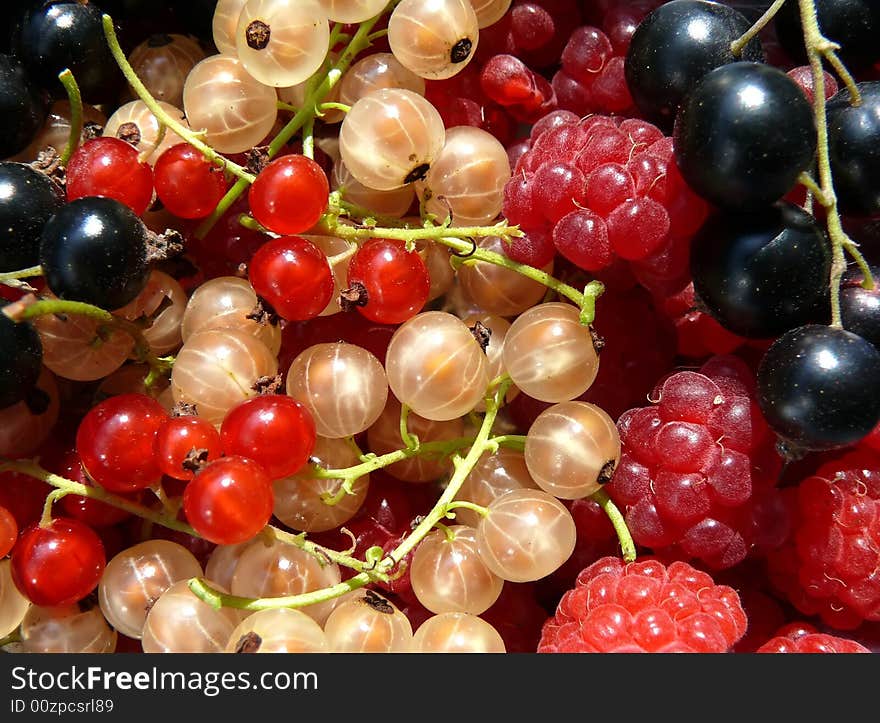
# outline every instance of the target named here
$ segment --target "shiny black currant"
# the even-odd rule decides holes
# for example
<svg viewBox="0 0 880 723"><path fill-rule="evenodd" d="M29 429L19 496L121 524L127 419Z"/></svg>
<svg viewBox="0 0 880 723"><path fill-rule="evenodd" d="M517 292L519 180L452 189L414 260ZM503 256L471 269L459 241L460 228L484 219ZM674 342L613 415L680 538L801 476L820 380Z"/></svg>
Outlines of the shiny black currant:
<svg viewBox="0 0 880 723"><path fill-rule="evenodd" d="M49 105L48 95L31 81L20 61L10 55L0 55L0 157L10 157L22 151L33 139L42 126L47 116Z"/></svg>
<svg viewBox="0 0 880 723"><path fill-rule="evenodd" d="M66 204L48 220L43 229L40 242L40 262L49 289L59 298L93 304L108 310L115 310L132 301L145 286L149 271L147 260L147 231L143 223L129 208L115 200L101 197L85 197Z"/></svg>
<svg viewBox="0 0 880 723"><path fill-rule="evenodd" d="M31 267L39 263L39 240L42 229L46 222L64 203L64 195L60 187L47 176L22 163L0 162L0 273Z"/></svg>
<svg viewBox="0 0 880 723"><path fill-rule="evenodd" d="M780 199L793 187L799 174L808 168L812 162L816 146L816 133L811 106L800 88L781 70L759 63L739 62L726 65L709 72L697 84L681 105L676 119L673 136L676 161L683 176L695 192L719 206L736 209L761 207Z"/></svg>
<svg viewBox="0 0 880 723"><path fill-rule="evenodd" d="M40 373L42 360L42 346L38 335L32 324L25 322L16 323L0 311L0 409L24 400L35 386Z"/></svg>
<svg viewBox="0 0 880 723"><path fill-rule="evenodd" d="M680 103L696 82L712 69L738 60L763 61L763 53L760 41L756 38L746 45L740 57L733 56L730 44L748 30L751 24L742 13L725 5L701 0L674 0L662 5L647 16L637 28L632 38L625 62L625 75L630 92L637 107L648 119L667 130L671 128Z"/></svg>
<svg viewBox="0 0 880 723"><path fill-rule="evenodd" d="M787 332L769 348L762 360L757 375L759 405L770 427L792 448L804 450L828 450L850 445L867 435L880 420L880 353L872 344L852 332L823 325L807 325Z"/></svg>
<svg viewBox="0 0 880 723"><path fill-rule="evenodd" d="M752 338L771 338L791 329L816 320L819 309L827 305L831 256L824 232L812 216L793 204L780 202L751 213L721 211L710 216L694 237L691 247L691 270L696 294L707 311L725 328L741 336Z"/></svg>
<svg viewBox="0 0 880 723"><path fill-rule="evenodd" d="M875 283L873 289L867 289L862 286L863 276L858 267L851 267L842 282L840 294L841 316L844 328L866 339L880 350L880 268L874 267L871 270Z"/></svg>
<svg viewBox="0 0 880 723"><path fill-rule="evenodd" d="M880 44L876 41L880 34L880 4L875 0L816 0L817 18L823 35L841 46L838 55L851 70L856 71L868 68L880 60ZM797 63L806 63L807 59L798 2L786 2L774 18L776 34L783 49Z"/></svg>
<svg viewBox="0 0 880 723"><path fill-rule="evenodd" d="M863 216L880 216L880 80L856 84L863 99L859 106L852 106L850 92L845 87L828 102L827 109L830 161L835 190L841 212L848 215Z"/></svg>
<svg viewBox="0 0 880 723"><path fill-rule="evenodd" d="M16 34L16 53L37 83L58 97L64 97L64 91L56 76L68 67L75 76L84 100L93 104L116 101L124 79L110 52L103 32L101 7L87 0L76 2L38 2L23 18Z"/></svg>

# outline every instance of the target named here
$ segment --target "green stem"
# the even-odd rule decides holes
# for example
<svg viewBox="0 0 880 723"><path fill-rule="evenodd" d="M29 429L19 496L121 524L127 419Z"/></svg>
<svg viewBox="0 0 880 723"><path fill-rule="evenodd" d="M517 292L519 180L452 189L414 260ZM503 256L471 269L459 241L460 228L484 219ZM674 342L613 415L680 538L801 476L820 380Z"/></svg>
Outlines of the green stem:
<svg viewBox="0 0 880 723"><path fill-rule="evenodd" d="M42 299L18 308L14 304L4 307L4 312L16 321L23 321L50 314L68 314L87 317L106 325L120 330L131 336L134 342L133 353L138 360L150 366L150 379L154 379L170 370L172 363L155 355L151 350L149 344L136 324L120 318L101 308L88 303L57 299Z"/></svg>
<svg viewBox="0 0 880 723"><path fill-rule="evenodd" d="M826 105L824 72L821 59L836 47L822 35L818 22L815 0L798 0L804 39L813 81L813 108L817 134L817 163L821 193L815 197L826 209L826 224L832 248L832 264L830 276L831 314L831 327L842 328L840 297L841 279L846 269L845 248L858 255L855 244L849 239L842 226L838 210L831 170ZM869 270L865 280L870 286L874 283ZM863 271L868 268L866 263L859 263Z"/></svg>
<svg viewBox="0 0 880 723"><path fill-rule="evenodd" d="M493 440L497 445L523 452L525 448L526 435L500 435L493 438Z"/></svg>
<svg viewBox="0 0 880 723"><path fill-rule="evenodd" d="M494 398L488 405L482 424L470 447L467 456L456 464L455 470L442 494L432 509L419 524L379 565L383 572L389 572L400 563L403 558L418 545L421 540L444 518L465 480L484 452L492 446L490 438L491 431L511 382L508 378L496 390Z"/></svg>
<svg viewBox="0 0 880 723"><path fill-rule="evenodd" d="M829 48L822 51L824 57L841 80L850 93L851 106L860 106L862 101L861 94L854 78L842 62L834 49Z"/></svg>
<svg viewBox="0 0 880 723"><path fill-rule="evenodd" d="M213 588L204 580L199 578L190 579L188 584L191 591L200 599L214 608L229 607L253 612L263 610L281 608L300 608L330 600L346 593L360 588L374 581L372 577L366 573L361 573L351 578L329 587L306 593L291 596L268 598L247 598L224 593Z"/></svg>
<svg viewBox="0 0 880 723"><path fill-rule="evenodd" d="M302 152L307 158L314 159L314 126L315 120L313 116L307 120L303 125L302 140L303 151Z"/></svg>
<svg viewBox="0 0 880 723"><path fill-rule="evenodd" d="M600 489L591 496L591 497L603 510L609 519L616 533L621 549L623 558L625 562L633 562L637 555L635 545L627 526L623 515L604 490Z"/></svg>
<svg viewBox="0 0 880 723"><path fill-rule="evenodd" d="M401 404L400 420L399 427L401 439L406 448L414 450L418 450L420 442L417 436L410 434L408 428L408 417L411 409L405 404Z"/></svg>
<svg viewBox="0 0 880 723"><path fill-rule="evenodd" d="M42 481L66 494L72 494L100 501L155 524L199 538L200 534L188 524L166 514L164 510L158 511L109 492L100 487L81 484L45 470L32 460L0 460L0 471L9 471L23 474ZM353 569L360 573L366 573L371 581L387 579L385 575L373 569L375 565L319 545L307 539L302 534L296 535L268 524L262 534L284 543L295 546L323 561L330 561Z"/></svg>
<svg viewBox="0 0 880 723"><path fill-rule="evenodd" d="M55 502L56 502L68 494L67 490L57 489L48 494L45 500L41 517L39 524L40 528L45 528L51 525L53 519L52 514L52 509Z"/></svg>
<svg viewBox="0 0 880 723"><path fill-rule="evenodd" d="M83 125L83 108L82 99L79 87L70 69L64 69L58 77L66 92L70 105L70 126L68 140L65 148L60 157L62 165L66 166L80 142Z"/></svg>
<svg viewBox="0 0 880 723"><path fill-rule="evenodd" d="M111 16L104 14L103 19L104 34L111 52L120 69L134 92L161 124L168 127L200 152L209 161L238 177L240 182L250 184L255 180L255 176L239 165L231 161L215 151L212 147L200 139L197 133L182 124L164 111L140 80L128 61L118 41Z"/></svg>
<svg viewBox="0 0 880 723"><path fill-rule="evenodd" d="M448 504L447 507L446 516L448 517L450 512L452 512L456 509L465 509L472 510L482 517L489 515L489 510L484 506L472 502L461 500L457 500Z"/></svg>
<svg viewBox="0 0 880 723"><path fill-rule="evenodd" d="M42 267L39 265L27 268L3 273L0 273L0 284L5 284L5 282L10 281L36 277L42 276Z"/></svg>
<svg viewBox="0 0 880 723"><path fill-rule="evenodd" d="M100 501L158 525L197 537L195 530L185 523L120 496L115 495L97 486L88 486L47 471L31 460L0 461L0 470L16 472L38 479L54 487L65 494L71 494ZM54 492L47 497L52 498Z"/></svg>
<svg viewBox="0 0 880 723"><path fill-rule="evenodd" d="M398 240L410 244L418 240L433 240L452 249L469 260L483 261L510 269L542 284L575 303L581 310L581 323L591 324L595 317L595 301L605 289L599 281L591 281L582 293L544 271L515 261L502 254L478 247L470 239L496 236L505 239L522 236L522 232L515 226L510 226L504 221L491 226L459 227L442 226L408 227L403 228L366 226L356 227L340 223L332 213L326 215L321 223L327 232L340 238L355 240L374 238L384 238Z"/></svg>
<svg viewBox="0 0 880 723"><path fill-rule="evenodd" d="M472 438L463 437L447 441L440 441L421 444L417 448L406 448L394 451L380 456L368 455L368 460L352 467L341 469L325 469L315 465L309 472L309 476L318 479L355 479L398 462L416 456L435 454L440 457L447 456L460 449L464 449L472 443Z"/></svg>
<svg viewBox="0 0 880 723"><path fill-rule="evenodd" d="M369 33L382 16L381 14L361 24L349 43L322 81L304 100L303 107L297 110L295 114L268 146L268 158L274 157L303 126L308 119L314 117L315 110L339 81L343 73L359 53L370 45ZM240 177L221 200L211 215L206 218L196 230L195 235L202 239L252 182ZM331 43L334 38L331 31Z"/></svg>
<svg viewBox="0 0 880 723"><path fill-rule="evenodd" d="M731 51L734 56L739 57L747 44L768 24L781 8L786 0L775 0L763 14L743 35L732 42L730 46Z"/></svg>
<svg viewBox="0 0 880 723"><path fill-rule="evenodd" d="M345 113L350 112L351 108L349 105L337 102L326 102L319 104L318 109L319 113L323 114L326 110L339 110Z"/></svg>

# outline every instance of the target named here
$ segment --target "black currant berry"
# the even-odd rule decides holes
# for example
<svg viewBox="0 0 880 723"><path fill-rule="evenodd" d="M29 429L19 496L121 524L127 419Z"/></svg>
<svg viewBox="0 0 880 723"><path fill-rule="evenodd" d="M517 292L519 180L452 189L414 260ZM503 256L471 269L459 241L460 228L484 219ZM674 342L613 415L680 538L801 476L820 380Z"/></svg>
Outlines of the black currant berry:
<svg viewBox="0 0 880 723"><path fill-rule="evenodd" d="M823 232L812 216L793 204L780 202L751 213L719 212L709 217L693 239L691 247L691 270L696 294L709 313L726 329L747 338L771 338L791 329L816 320L818 309L827 304L831 258L830 249Z"/></svg>
<svg viewBox="0 0 880 723"><path fill-rule="evenodd" d="M625 75L631 95L640 112L653 122L667 130L671 129L678 108L683 98L706 73L720 66L740 60L763 61L762 45L756 36L747 44L740 57L733 56L730 44L748 30L751 24L747 18L736 10L718 3L701 0L673 0L652 11L640 24L633 35L625 63Z"/></svg>
<svg viewBox="0 0 880 723"><path fill-rule="evenodd" d="M35 386L40 373L42 360L42 347L38 334L32 325L26 322L16 323L0 311L0 409L24 400Z"/></svg>
<svg viewBox="0 0 880 723"><path fill-rule="evenodd" d="M849 90L844 88L828 101L827 110L830 161L835 190L841 212L848 215L865 216L880 215L880 81L857 83L863 102L858 106L851 106Z"/></svg>
<svg viewBox="0 0 880 723"><path fill-rule="evenodd" d="M28 77L22 64L14 57L7 55L0 55L0 157L10 157L22 151L33 139L42 126L47 116L49 105L48 95L34 84Z"/></svg>
<svg viewBox="0 0 880 723"><path fill-rule="evenodd" d="M798 176L812 164L817 141L811 106L801 89L781 70L759 63L737 62L718 68L706 74L681 105L676 119L673 137L676 161L683 176L695 192L717 205L727 208L756 208L770 204L784 196L794 185Z"/></svg>
<svg viewBox="0 0 880 723"><path fill-rule="evenodd" d="M872 267L871 271L875 282L873 289L866 289L862 286L863 276L858 267L852 267L842 281L840 294L841 316L844 328L864 338L880 350L880 268Z"/></svg>
<svg viewBox="0 0 880 723"><path fill-rule="evenodd" d="M770 427L789 445L802 450L829 450L850 445L867 435L880 420L880 353L871 343L851 332L822 325L808 325L787 332L773 344L762 359L757 376L759 405Z"/></svg>
<svg viewBox="0 0 880 723"><path fill-rule="evenodd" d="M816 0L815 4L820 29L823 35L841 46L838 55L851 70L856 71L868 68L880 59L880 44L876 41L880 33L880 4L874 0ZM783 49L797 63L806 63L807 59L798 2L786 2L774 18L777 36Z"/></svg>
<svg viewBox="0 0 880 723"><path fill-rule="evenodd" d="M145 225L129 208L115 200L101 197L85 197L68 203L52 216L44 226L40 242L40 261L48 288L59 298L89 303L110 310L118 309L133 300L145 286L149 272L147 261L147 234Z"/></svg>
<svg viewBox="0 0 880 723"><path fill-rule="evenodd" d="M0 273L31 267L39 263L39 244L40 234L46 222L64 203L64 195L60 187L46 176L25 164L10 162L0 162Z"/></svg>
<svg viewBox="0 0 880 723"><path fill-rule="evenodd" d="M24 18L17 32L16 53L37 83L59 97L66 97L57 77L60 72L67 68L71 70L79 86L83 99L94 104L116 101L124 79L108 47L103 30L101 8L87 0L76 2L39 2Z"/></svg>

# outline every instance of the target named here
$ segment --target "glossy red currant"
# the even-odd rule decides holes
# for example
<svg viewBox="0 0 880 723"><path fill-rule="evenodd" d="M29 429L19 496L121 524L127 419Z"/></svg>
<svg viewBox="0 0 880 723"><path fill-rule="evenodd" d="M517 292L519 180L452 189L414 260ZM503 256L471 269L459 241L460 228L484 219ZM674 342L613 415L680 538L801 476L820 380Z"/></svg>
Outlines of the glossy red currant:
<svg viewBox="0 0 880 723"><path fill-rule="evenodd" d="M101 486L113 492L128 492L145 488L158 481L162 474L154 456L154 441L159 428L168 416L160 404L151 398L141 394L124 394L107 399L91 409L79 426L76 437L76 448L90 477Z"/></svg>
<svg viewBox="0 0 880 723"><path fill-rule="evenodd" d="M184 511L189 522L202 537L217 544L229 545L244 542L253 538L268 522L272 514L274 499L271 480L261 466L252 460L237 455L219 459L202 469L187 486L184 495Z"/></svg>
<svg viewBox="0 0 880 723"><path fill-rule="evenodd" d="M23 531L13 551L11 568L13 580L17 588L34 604L42 606L57 606L74 604L88 595L98 583L106 564L104 547L99 537L90 527L79 521L65 518L55 518L46 528L34 523Z"/></svg>
<svg viewBox="0 0 880 723"><path fill-rule="evenodd" d="M175 216L186 219L199 219L209 215L226 192L227 183L222 169L208 161L199 151L189 144L185 143L175 145L163 152L157 160L153 171L156 192L163 205Z"/></svg>
<svg viewBox="0 0 880 723"><path fill-rule="evenodd" d="M138 152L133 146L117 138L108 136L89 140L78 148L71 157L67 168L66 183L67 197L69 201L88 196L100 196L112 198L124 204L140 217L147 209L152 199L153 187L153 172L148 163L138 161Z"/></svg>
<svg viewBox="0 0 880 723"><path fill-rule="evenodd" d="M162 473L177 480L189 480L193 478L195 468L191 463L199 463L211 461L221 456L222 450L220 436L215 427L204 419L194 416L170 417L158 428L154 442L154 452L156 461Z"/></svg>
<svg viewBox="0 0 880 723"><path fill-rule="evenodd" d="M370 320L387 324L399 324L417 314L427 301L430 289L430 278L425 264L417 253L407 251L403 242L386 239L371 239L364 244L352 258L348 270L348 286L361 292L363 304L357 306L358 311Z"/></svg>
<svg viewBox="0 0 880 723"><path fill-rule="evenodd" d="M296 473L305 464L312 453L316 438L315 423L309 411L299 402L285 395L265 395L244 402L229 412L223 422L220 432L224 454L247 456L262 466L271 479L279 479Z"/></svg>
<svg viewBox="0 0 880 723"><path fill-rule="evenodd" d="M13 547L18 535L18 526L15 518L9 510L4 507L0 506L0 558L5 557Z"/></svg>
<svg viewBox="0 0 880 723"><path fill-rule="evenodd" d="M308 240L295 236L287 236L267 242L256 251L248 267L249 279L257 294L268 302L281 317L289 321L299 321L315 318L322 312L330 301L334 290L334 280L328 260L324 252Z"/></svg>
<svg viewBox="0 0 880 723"><path fill-rule="evenodd" d="M270 230L279 234L298 234L306 231L316 224L326 208L329 194L329 184L325 173L316 162L302 155L291 154L275 159L262 170L250 188L248 197L252 214L257 221Z"/></svg>

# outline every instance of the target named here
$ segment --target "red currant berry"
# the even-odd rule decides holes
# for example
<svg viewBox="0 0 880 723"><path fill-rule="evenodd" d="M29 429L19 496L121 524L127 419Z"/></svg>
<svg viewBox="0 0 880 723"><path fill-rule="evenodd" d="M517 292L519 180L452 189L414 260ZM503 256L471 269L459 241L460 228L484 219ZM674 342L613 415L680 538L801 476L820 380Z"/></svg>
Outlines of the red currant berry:
<svg viewBox="0 0 880 723"><path fill-rule="evenodd" d="M151 204L153 189L153 171L147 163L139 161L137 149L120 139L108 136L88 140L72 154L66 170L66 191L68 201L89 196L102 196L112 198L124 204L140 217Z"/></svg>
<svg viewBox="0 0 880 723"><path fill-rule="evenodd" d="M352 257L348 271L349 286L355 289L355 284L360 284L366 292L366 305L357 306L358 311L370 320L387 324L399 324L412 317L420 311L429 298L430 279L426 266L417 252L407 252L403 242L385 239L370 239Z"/></svg>
<svg viewBox="0 0 880 723"><path fill-rule="evenodd" d="M13 547L18 535L18 525L12 513L4 507L0 506L0 558L5 557Z"/></svg>
<svg viewBox="0 0 880 723"><path fill-rule="evenodd" d="M311 455L316 441L316 428L310 412L299 402L287 396L271 394L247 400L230 411L222 423L220 434L225 455L244 455L255 461L264 469L271 479L281 479L299 471Z"/></svg>
<svg viewBox="0 0 880 723"><path fill-rule="evenodd" d="M173 215L186 219L198 219L206 217L212 212L226 192L227 184L223 171L217 166L208 161L199 151L189 144L184 143L175 145L163 152L157 160L154 169L156 191L160 200Z"/></svg>
<svg viewBox="0 0 880 723"><path fill-rule="evenodd" d="M156 432L168 415L158 402L143 394L124 394L107 399L91 409L80 424L76 438L76 449L89 476L104 488L114 492L128 492L145 488L159 480L161 472L155 458L153 448Z"/></svg>
<svg viewBox="0 0 880 723"><path fill-rule="evenodd" d="M213 425L201 418L193 416L168 418L158 429L154 443L154 452L156 461L162 473L177 480L191 480L195 473L188 463L190 452L199 455L206 452L200 461L211 461L221 456L221 443L219 434Z"/></svg>
<svg viewBox="0 0 880 723"><path fill-rule="evenodd" d="M267 242L256 251L248 267L249 279L257 294L268 302L281 317L289 321L301 321L315 318L324 310L331 299L335 287L332 273L326 254L309 241L296 236L288 236Z"/></svg>
<svg viewBox="0 0 880 723"><path fill-rule="evenodd" d="M65 516L82 522L93 528L102 528L112 526L130 517L130 513L97 500L73 494L68 494L59 501L59 505ZM83 468L79 454L74 450L67 450L58 461L49 468L64 477L88 486L94 486L93 482L89 479Z"/></svg>
<svg viewBox="0 0 880 723"><path fill-rule="evenodd" d="M106 564L104 547L99 537L91 528L79 521L63 518L55 518L46 528L34 523L23 531L13 551L11 561L12 578L16 586L32 603L42 606L58 606L74 604L88 595L98 584Z"/></svg>
<svg viewBox="0 0 880 723"><path fill-rule="evenodd" d="M248 198L252 214L259 223L270 230L279 234L297 234L308 230L318 222L327 205L329 193L329 184L325 173L316 162L302 155L285 155L271 162L261 171L250 189Z"/></svg>
<svg viewBox="0 0 880 723"><path fill-rule="evenodd" d="M229 545L251 540L268 522L273 512L274 500L271 480L259 464L245 457L233 456L219 459L202 469L187 486L184 495L184 511L189 522L202 537L217 544Z"/></svg>

